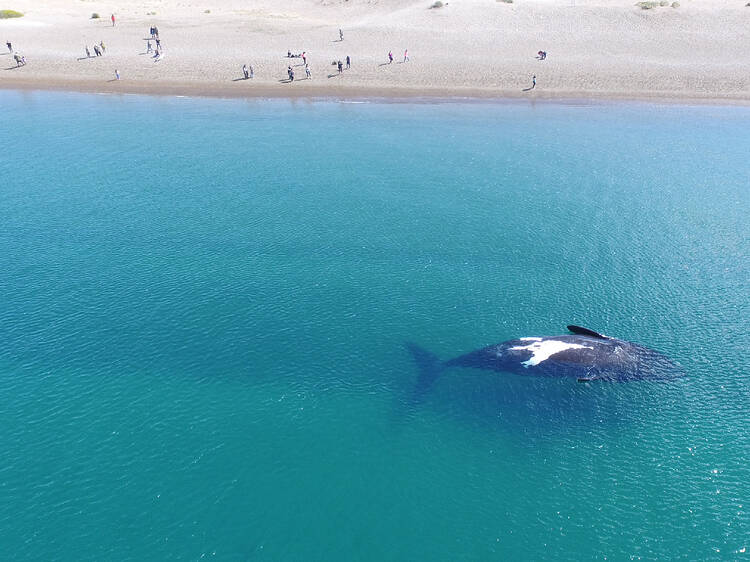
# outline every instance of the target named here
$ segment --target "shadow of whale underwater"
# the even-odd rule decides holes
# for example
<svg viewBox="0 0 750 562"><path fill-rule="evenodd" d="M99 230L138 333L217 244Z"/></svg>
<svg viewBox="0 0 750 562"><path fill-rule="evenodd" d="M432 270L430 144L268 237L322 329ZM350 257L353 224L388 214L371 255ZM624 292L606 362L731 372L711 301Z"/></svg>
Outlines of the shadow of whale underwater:
<svg viewBox="0 0 750 562"><path fill-rule="evenodd" d="M406 344L420 370L416 391L417 396L429 390L442 371L449 367L466 367L512 373L521 375L563 378L574 378L580 382L596 381L670 380L683 374L677 365L661 353L637 344L609 337L579 326L570 325L566 327L572 334L547 337L524 337L489 346L443 362L433 354L410 342Z"/></svg>

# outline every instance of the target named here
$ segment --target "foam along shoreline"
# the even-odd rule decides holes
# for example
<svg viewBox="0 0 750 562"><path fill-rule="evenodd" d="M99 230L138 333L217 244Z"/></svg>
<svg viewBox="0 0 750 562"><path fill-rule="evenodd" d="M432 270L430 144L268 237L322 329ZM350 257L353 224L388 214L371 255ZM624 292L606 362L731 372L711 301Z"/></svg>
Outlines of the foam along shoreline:
<svg viewBox="0 0 750 562"><path fill-rule="evenodd" d="M223 97L347 98L622 99L732 104L750 104L750 60L735 54L750 29L750 9L733 0L716 0L708 7L685 2L683 6L642 10L629 1L579 0L573 1L531 0L510 4L473 0L432 10L424 1L383 0L373 5L364 0L333 1L322 5L312 0L262 0L250 11L238 0L224 0L208 12L167 0L159 4L159 14L152 15L139 4L129 2L119 8L116 26L111 26L109 10L98 2L72 6L62 0L46 0L40 4L20 0L14 8L26 13L25 18L0 22L0 32L30 64L16 70L8 53L0 57L0 88ZM155 64L146 47L149 26L158 25L166 59ZM84 48L105 40L107 48L103 57L85 57ZM313 74L306 80L301 58L286 58L286 52L306 52ZM353 67L339 74L332 64L351 55ZM253 65L254 79L242 80L242 64ZM286 68L291 65L299 78L286 84ZM547 50L546 61L536 58L538 50ZM123 80L110 82L116 68ZM529 91L532 75L537 77L537 87ZM408 47L410 59L407 63L400 56ZM387 52L394 52L394 63L388 64ZM102 18L91 20L91 11L98 11ZM344 40L339 40L338 29L344 30Z"/></svg>

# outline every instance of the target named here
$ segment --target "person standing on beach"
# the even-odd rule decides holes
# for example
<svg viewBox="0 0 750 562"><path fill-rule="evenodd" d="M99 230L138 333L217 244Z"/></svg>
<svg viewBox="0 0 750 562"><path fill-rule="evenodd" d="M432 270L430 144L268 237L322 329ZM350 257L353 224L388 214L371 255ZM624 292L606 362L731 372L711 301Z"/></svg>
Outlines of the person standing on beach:
<svg viewBox="0 0 750 562"><path fill-rule="evenodd" d="M393 55L391 51L389 51L388 56L389 60L389 64L391 64L393 61Z"/></svg>
<svg viewBox="0 0 750 562"><path fill-rule="evenodd" d="M343 69L343 64L341 60L339 60L337 64L338 72L340 74L342 73Z"/></svg>
<svg viewBox="0 0 750 562"><path fill-rule="evenodd" d="M244 78L244 79L248 79L249 77L249 73L246 65L244 64L243 63L242 70Z"/></svg>
<svg viewBox="0 0 750 562"><path fill-rule="evenodd" d="M346 68L347 70L350 69L350 64L351 60L349 55L347 55L346 58Z"/></svg>
<svg viewBox="0 0 750 562"><path fill-rule="evenodd" d="M114 28L115 24L115 15L113 14L112 13L111 18L112 25Z"/></svg>
<svg viewBox="0 0 750 562"><path fill-rule="evenodd" d="M155 40L156 45L157 49L160 49L161 47L160 38L159 40L158 35Z"/></svg>
<svg viewBox="0 0 750 562"><path fill-rule="evenodd" d="M106 52L106 48L104 43L102 40L100 43L100 48L101 46L102 53Z"/></svg>
<svg viewBox="0 0 750 562"><path fill-rule="evenodd" d="M7 40L6 45L10 53L12 53L13 52L12 45L10 41L8 41Z"/></svg>
<svg viewBox="0 0 750 562"><path fill-rule="evenodd" d="M250 65L249 68L249 78L252 79L253 79L254 75L254 70L252 65Z"/></svg>
<svg viewBox="0 0 750 562"><path fill-rule="evenodd" d="M307 79L311 79L311 72L308 64L305 64L305 69L306 77Z"/></svg>
<svg viewBox="0 0 750 562"><path fill-rule="evenodd" d="M120 75L119 70L116 69L115 72L116 80L120 80Z"/></svg>
<svg viewBox="0 0 750 562"><path fill-rule="evenodd" d="M307 65L306 56L306 52L303 51L301 57L303 60L303 64Z"/></svg>
<svg viewBox="0 0 750 562"><path fill-rule="evenodd" d="M408 50L405 50L404 53L404 59L403 61L404 63L409 61L408 52Z"/></svg>
<svg viewBox="0 0 750 562"><path fill-rule="evenodd" d="M536 77L537 76L533 75L532 80L532 84L531 89L534 89L536 85Z"/></svg>
<svg viewBox="0 0 750 562"><path fill-rule="evenodd" d="M88 47L89 46L85 46L86 57L89 58L90 58L90 51Z"/></svg>
<svg viewBox="0 0 750 562"><path fill-rule="evenodd" d="M150 40L147 40L147 53L151 53L153 51L152 46Z"/></svg>
<svg viewBox="0 0 750 562"><path fill-rule="evenodd" d="M343 41L343 33L341 29L339 29L340 42L341 41Z"/></svg>

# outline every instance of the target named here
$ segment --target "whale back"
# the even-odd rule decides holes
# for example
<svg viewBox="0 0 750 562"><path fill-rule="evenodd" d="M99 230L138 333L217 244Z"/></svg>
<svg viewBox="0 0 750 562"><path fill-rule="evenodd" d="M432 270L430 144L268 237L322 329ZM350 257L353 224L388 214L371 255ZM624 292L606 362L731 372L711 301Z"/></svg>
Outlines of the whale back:
<svg viewBox="0 0 750 562"><path fill-rule="evenodd" d="M670 360L660 353L640 345L595 333L592 335L588 333L544 337L528 337L504 342L473 351L445 362L444 367L466 367L512 373L529 376L570 377L586 380L614 380L665 379L674 377L675 366Z"/></svg>

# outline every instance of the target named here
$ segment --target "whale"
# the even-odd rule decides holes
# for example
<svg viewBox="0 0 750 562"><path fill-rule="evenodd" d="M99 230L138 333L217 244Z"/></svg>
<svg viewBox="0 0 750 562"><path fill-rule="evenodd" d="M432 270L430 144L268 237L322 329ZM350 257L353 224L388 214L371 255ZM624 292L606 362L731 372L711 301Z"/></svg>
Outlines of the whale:
<svg viewBox="0 0 750 562"><path fill-rule="evenodd" d="M439 375L446 369L452 367L472 368L527 376L567 378L582 382L600 381L619 382L642 380L669 380L682 374L679 366L663 354L644 346L601 334L593 330L575 325L567 325L570 334L539 337L523 337L488 346L445 361L440 361L436 356L413 343L407 341L407 346L420 371L416 393L421 394L432 386Z"/></svg>

